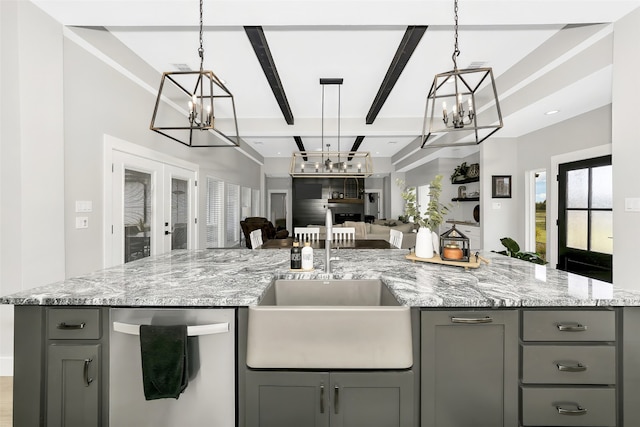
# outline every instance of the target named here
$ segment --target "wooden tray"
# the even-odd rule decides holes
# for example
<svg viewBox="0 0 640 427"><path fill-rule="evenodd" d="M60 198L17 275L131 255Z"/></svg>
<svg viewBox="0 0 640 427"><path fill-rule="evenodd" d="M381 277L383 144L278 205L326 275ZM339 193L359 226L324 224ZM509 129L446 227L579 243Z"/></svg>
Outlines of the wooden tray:
<svg viewBox="0 0 640 427"><path fill-rule="evenodd" d="M472 254L469 258L469 262L463 261L458 261L442 260L440 256L436 254L431 258L418 258L413 252L405 256L405 258L414 262L418 261L423 262L438 264L448 265L465 268L465 270L471 268L478 268L482 262L489 264L489 260L477 255Z"/></svg>

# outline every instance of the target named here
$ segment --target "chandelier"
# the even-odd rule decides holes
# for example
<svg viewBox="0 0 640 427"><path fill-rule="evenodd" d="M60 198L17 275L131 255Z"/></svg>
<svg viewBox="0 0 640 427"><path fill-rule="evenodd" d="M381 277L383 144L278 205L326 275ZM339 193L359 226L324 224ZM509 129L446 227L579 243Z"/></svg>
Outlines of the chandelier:
<svg viewBox="0 0 640 427"><path fill-rule="evenodd" d="M234 98L223 82L212 71L203 69L204 54L203 41L203 0L200 0L199 45L198 52L200 59L200 71L184 71L164 72L161 81L150 126L150 129L175 141L191 147L239 147L239 137ZM215 115L220 112L233 118L221 119Z"/></svg>
<svg viewBox="0 0 640 427"><path fill-rule="evenodd" d="M427 98L422 134L422 143L421 148L436 148L479 144L503 127L502 117L492 68L485 67L458 69L457 64L457 58L460 54L458 43L458 0L454 0L454 13L455 23L454 27L455 41L452 57L454 69L445 73L436 74Z"/></svg>
<svg viewBox="0 0 640 427"><path fill-rule="evenodd" d="M290 167L290 176L295 177L318 178L367 177L373 175L372 161L369 152L351 151L340 151L340 89L343 82L343 78L319 78L322 86L322 106L321 151L315 151L293 152ZM328 150L324 151L324 119L325 85L338 85L337 130L337 151L330 151L331 144L325 144Z"/></svg>

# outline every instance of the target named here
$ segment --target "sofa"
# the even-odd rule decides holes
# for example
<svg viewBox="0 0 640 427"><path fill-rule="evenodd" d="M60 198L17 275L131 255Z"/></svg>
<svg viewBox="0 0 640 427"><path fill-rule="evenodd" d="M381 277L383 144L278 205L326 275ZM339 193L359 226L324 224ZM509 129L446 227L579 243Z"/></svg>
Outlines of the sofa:
<svg viewBox="0 0 640 427"><path fill-rule="evenodd" d="M397 220L381 220L377 219L373 223L363 222L346 221L342 224L334 224L333 228L344 227L351 227L355 228L355 233L356 239L381 240L390 241L390 231L392 228L397 230L403 232L402 248L407 249L415 247L416 236L414 223L403 223ZM307 225L307 227L315 227L319 228L320 234L319 239L323 241L326 237L326 227L323 225Z"/></svg>
<svg viewBox="0 0 640 427"><path fill-rule="evenodd" d="M245 237L246 247L251 248L250 232L260 228L262 231L262 238L263 242L272 239L283 239L288 237L289 232L286 230L277 230L267 218L261 217L247 217L244 221L240 221L241 228Z"/></svg>

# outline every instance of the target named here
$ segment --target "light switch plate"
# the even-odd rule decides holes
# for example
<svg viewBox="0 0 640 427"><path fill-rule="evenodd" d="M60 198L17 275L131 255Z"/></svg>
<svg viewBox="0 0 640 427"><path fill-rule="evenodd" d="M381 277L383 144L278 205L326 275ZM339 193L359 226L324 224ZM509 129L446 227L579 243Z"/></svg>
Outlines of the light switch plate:
<svg viewBox="0 0 640 427"><path fill-rule="evenodd" d="M92 201L76 201L75 204L75 210L77 213L84 212L92 212Z"/></svg>
<svg viewBox="0 0 640 427"><path fill-rule="evenodd" d="M628 212L640 212L640 198L625 198L625 211Z"/></svg>
<svg viewBox="0 0 640 427"><path fill-rule="evenodd" d="M76 229L84 229L89 227L89 224L88 217L76 217Z"/></svg>
<svg viewBox="0 0 640 427"><path fill-rule="evenodd" d="M492 209L497 210L501 209L501 202L492 202Z"/></svg>

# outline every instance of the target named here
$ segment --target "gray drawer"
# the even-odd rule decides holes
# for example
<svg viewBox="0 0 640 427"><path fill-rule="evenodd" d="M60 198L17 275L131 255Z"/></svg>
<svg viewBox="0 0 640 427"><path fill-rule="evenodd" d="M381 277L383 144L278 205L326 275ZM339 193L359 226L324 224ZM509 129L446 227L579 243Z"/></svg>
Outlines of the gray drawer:
<svg viewBox="0 0 640 427"><path fill-rule="evenodd" d="M607 385L616 383L616 357L615 346L564 346L556 345L550 346L523 346L523 366L522 377L523 383L534 384L602 384Z"/></svg>
<svg viewBox="0 0 640 427"><path fill-rule="evenodd" d="M523 340L528 341L616 341L615 324L615 313L611 311L524 311L523 316Z"/></svg>
<svg viewBox="0 0 640 427"><path fill-rule="evenodd" d="M616 426L615 388L532 388L522 387L522 420L524 426ZM560 414L560 410L573 411L585 411L579 414L573 413Z"/></svg>
<svg viewBox="0 0 640 427"><path fill-rule="evenodd" d="M53 308L47 310L47 334L49 339L100 339L101 323L100 308Z"/></svg>

